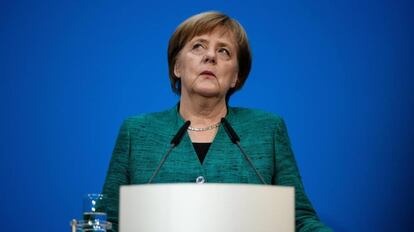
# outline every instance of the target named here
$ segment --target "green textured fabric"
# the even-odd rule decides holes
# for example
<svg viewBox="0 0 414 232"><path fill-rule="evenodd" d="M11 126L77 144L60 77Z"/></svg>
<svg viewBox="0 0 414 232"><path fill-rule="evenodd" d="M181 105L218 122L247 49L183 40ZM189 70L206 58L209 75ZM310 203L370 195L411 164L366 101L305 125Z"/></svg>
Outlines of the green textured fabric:
<svg viewBox="0 0 414 232"><path fill-rule="evenodd" d="M292 151L285 124L282 118L269 113L250 109L229 107L226 118L240 137L242 146L250 156L255 165L267 183L277 185L294 186L296 202L296 231L332 231L327 227L323 225L305 194L300 175ZM171 139L184 123L176 107L166 111L127 118L122 124L111 159L103 190L106 197L104 206L108 214L108 220L114 223L115 231L118 227L119 189L120 185L143 184L147 182L170 145ZM181 142L172 152L157 176L153 183L194 183L198 176L204 176L207 183L241 183L260 184L260 181L238 149L230 140L222 126L221 125L202 165L199 160L189 137L186 132Z"/></svg>

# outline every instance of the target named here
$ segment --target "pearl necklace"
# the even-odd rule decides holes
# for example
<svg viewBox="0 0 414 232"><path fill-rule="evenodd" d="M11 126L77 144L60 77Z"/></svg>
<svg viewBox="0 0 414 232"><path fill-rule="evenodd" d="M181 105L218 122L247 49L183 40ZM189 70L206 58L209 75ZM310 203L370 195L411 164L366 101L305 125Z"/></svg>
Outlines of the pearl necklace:
<svg viewBox="0 0 414 232"><path fill-rule="evenodd" d="M201 128L197 128L189 126L188 129L190 131L200 132L205 131L211 130L216 128L219 127L220 123L219 121L218 123L217 123L213 125L211 125L207 127Z"/></svg>

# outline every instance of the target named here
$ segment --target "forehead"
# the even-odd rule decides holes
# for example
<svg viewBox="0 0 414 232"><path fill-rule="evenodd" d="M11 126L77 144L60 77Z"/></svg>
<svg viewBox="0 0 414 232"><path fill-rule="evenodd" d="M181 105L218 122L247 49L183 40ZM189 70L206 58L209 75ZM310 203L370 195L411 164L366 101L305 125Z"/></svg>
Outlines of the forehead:
<svg viewBox="0 0 414 232"><path fill-rule="evenodd" d="M237 45L233 31L225 27L217 27L209 31L200 33L189 40L190 41L203 40L207 40L207 41L212 38L217 39L219 42L228 44L229 45L236 47Z"/></svg>

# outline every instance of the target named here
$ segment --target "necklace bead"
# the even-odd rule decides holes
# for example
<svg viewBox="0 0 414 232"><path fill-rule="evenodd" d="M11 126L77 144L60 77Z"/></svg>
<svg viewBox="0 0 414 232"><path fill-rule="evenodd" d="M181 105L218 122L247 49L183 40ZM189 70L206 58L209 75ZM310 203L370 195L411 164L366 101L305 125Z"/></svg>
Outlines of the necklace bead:
<svg viewBox="0 0 414 232"><path fill-rule="evenodd" d="M220 122L217 123L213 125L207 126L209 127L199 128L189 126L188 129L190 131L194 131L198 132L211 130L216 128L219 127L220 123Z"/></svg>

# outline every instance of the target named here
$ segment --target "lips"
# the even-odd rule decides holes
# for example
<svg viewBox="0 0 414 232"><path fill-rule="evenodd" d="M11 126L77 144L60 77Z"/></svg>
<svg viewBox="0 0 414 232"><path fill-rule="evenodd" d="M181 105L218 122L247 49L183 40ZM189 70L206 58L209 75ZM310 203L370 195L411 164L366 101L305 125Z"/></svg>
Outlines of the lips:
<svg viewBox="0 0 414 232"><path fill-rule="evenodd" d="M202 72L201 71L200 75L207 75L211 76L216 77L214 73L210 71L206 70Z"/></svg>

